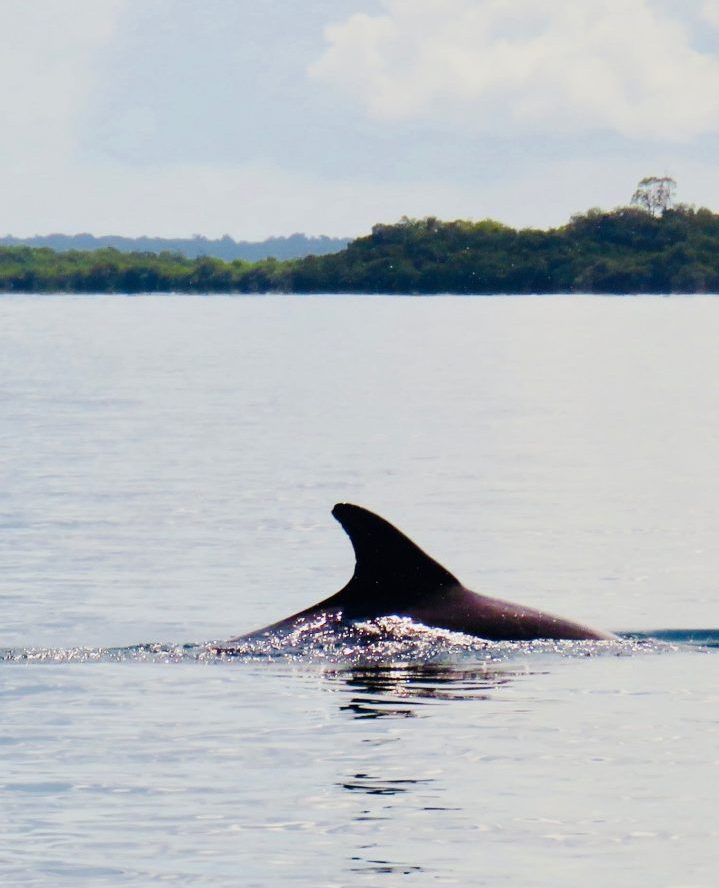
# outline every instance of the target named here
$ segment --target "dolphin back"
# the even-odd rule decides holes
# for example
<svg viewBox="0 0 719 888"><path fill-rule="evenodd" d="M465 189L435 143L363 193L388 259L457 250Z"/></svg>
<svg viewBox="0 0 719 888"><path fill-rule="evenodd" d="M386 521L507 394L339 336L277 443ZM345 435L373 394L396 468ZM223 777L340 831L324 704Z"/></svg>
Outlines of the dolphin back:
<svg viewBox="0 0 719 888"><path fill-rule="evenodd" d="M478 594L464 587L449 571L419 548L413 541L386 520L362 507L346 503L337 503L331 512L349 536L355 555L355 571L348 583L334 595L257 632L230 640L230 644L278 629L293 627L298 619L322 613L332 614L343 620L361 620L390 615L409 617L426 625L459 631L489 640L525 640L538 639L609 640L616 636L524 606Z"/></svg>

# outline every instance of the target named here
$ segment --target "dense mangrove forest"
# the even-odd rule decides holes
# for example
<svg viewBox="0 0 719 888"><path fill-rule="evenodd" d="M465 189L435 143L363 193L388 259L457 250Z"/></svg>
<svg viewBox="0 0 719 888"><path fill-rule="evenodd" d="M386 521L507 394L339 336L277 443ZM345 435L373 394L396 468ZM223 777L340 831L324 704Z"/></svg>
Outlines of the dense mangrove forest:
<svg viewBox="0 0 719 888"><path fill-rule="evenodd" d="M141 293L152 292L257 293L514 294L581 293L635 294L719 292L719 214L681 205L657 214L637 205L609 211L593 210L573 217L565 226L547 230L513 228L491 220L475 222L404 218L396 224L377 224L368 236L357 238L339 253L288 260L226 261L209 257L188 258L177 252L121 252L115 249L57 251L23 246L0 247L0 293Z"/></svg>

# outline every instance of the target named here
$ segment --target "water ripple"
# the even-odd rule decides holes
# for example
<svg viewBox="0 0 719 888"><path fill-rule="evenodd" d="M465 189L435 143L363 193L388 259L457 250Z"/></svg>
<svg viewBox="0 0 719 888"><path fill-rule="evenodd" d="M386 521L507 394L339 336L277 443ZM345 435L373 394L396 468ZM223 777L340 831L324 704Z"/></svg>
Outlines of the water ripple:
<svg viewBox="0 0 719 888"><path fill-rule="evenodd" d="M666 653L679 650L706 652L719 648L719 630L658 630L654 632L625 633L615 641L536 640L527 642L493 642L447 630L427 627L406 618L386 617L355 624L339 623L323 616L313 621L302 622L287 630L267 633L236 642L172 643L147 643L115 648L93 648L89 647L0 649L0 663L69 663L118 662L167 663L194 662L295 662L333 667L396 667L408 666L437 667L433 680L442 675L440 670L460 666L464 669L479 664L484 667L510 662L514 668L536 666L541 656L568 657L623 656Z"/></svg>

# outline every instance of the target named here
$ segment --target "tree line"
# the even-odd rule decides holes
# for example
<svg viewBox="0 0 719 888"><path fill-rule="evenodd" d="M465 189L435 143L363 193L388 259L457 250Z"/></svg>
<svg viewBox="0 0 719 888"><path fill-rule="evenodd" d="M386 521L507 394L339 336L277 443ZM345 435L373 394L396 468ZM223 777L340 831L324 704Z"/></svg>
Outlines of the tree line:
<svg viewBox="0 0 719 888"><path fill-rule="evenodd" d="M23 246L0 247L0 292L133 293L160 292L237 293L368 293L411 294L684 293L719 292L719 216L709 210L680 206L653 213L637 205L609 211L593 210L573 217L566 225L549 230L527 229L518 230L492 220L443 222L432 217L375 225L370 234L350 242L342 252L290 260L227 261L206 257L192 259L175 252L123 252L113 249L59 252Z"/></svg>

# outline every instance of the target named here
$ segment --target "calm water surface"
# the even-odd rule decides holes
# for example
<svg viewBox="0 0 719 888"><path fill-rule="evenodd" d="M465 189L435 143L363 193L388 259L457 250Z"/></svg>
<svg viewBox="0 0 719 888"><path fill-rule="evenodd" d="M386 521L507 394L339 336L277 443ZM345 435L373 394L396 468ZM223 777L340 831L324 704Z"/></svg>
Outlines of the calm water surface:
<svg viewBox="0 0 719 888"><path fill-rule="evenodd" d="M719 400L719 302L711 298L242 298L4 297L0 298L0 881L4 885L373 886L436 885L712 888L717 884L716 788L719 784L718 634L686 635L676 630L719 628ZM351 547L329 512L338 500L356 501L386 515L471 587L613 630L671 630L656 641L569 645L483 645L460 636L390 628L368 644L345 638L218 659L206 644L271 622L337 590L352 572Z"/></svg>

